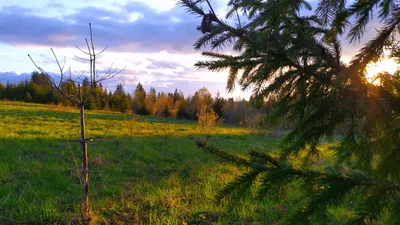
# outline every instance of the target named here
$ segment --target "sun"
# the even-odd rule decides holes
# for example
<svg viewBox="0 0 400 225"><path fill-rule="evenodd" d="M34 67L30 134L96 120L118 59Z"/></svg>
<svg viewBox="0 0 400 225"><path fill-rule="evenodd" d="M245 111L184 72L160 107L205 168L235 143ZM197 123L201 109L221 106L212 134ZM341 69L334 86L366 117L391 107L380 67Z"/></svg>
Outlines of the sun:
<svg viewBox="0 0 400 225"><path fill-rule="evenodd" d="M377 74L381 73L382 72L387 72L391 74L394 74L395 71L399 69L400 65L396 63L393 59L387 58L375 63L371 63L367 66L366 71L366 77L368 81L376 85L380 84L380 80L376 78Z"/></svg>

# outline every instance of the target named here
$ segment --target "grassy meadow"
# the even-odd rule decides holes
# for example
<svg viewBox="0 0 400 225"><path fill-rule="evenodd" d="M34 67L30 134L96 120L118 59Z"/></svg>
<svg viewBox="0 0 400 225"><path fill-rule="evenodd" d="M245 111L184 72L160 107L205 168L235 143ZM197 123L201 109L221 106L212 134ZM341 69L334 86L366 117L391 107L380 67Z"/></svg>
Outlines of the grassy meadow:
<svg viewBox="0 0 400 225"><path fill-rule="evenodd" d="M86 117L87 137L102 138L89 144L89 156L91 208L95 224L274 224L287 210L288 205L277 205L267 201L255 205L253 198L247 197L233 210L228 211L225 203L216 203L213 196L240 171L233 166L221 164L198 148L194 142L196 138L204 138L214 145L231 152L245 154L249 148L267 152L275 149L279 141L251 134L249 130L237 127L225 126L209 129L202 129L191 121L168 119L153 117L133 117L129 114L94 111L88 111ZM8 102L0 102L0 224L79 224L81 198L80 171L80 145L72 140L79 139L79 115L77 109L58 106ZM293 191L293 195L299 194Z"/></svg>

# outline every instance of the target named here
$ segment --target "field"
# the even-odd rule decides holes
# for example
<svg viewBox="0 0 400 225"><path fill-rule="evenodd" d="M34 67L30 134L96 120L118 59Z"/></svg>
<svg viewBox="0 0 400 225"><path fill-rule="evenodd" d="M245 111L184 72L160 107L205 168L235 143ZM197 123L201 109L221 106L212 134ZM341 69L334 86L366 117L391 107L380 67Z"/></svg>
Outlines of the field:
<svg viewBox="0 0 400 225"><path fill-rule="evenodd" d="M87 137L102 138L89 144L91 207L93 218L97 224L273 224L286 212L289 205L277 205L267 201L254 205L254 199L247 197L232 210L228 211L225 203L215 203L214 196L228 181L241 172L233 166L220 164L214 158L195 146L195 139L204 138L214 145L234 153L246 154L246 150L273 151L280 141L251 134L248 129L226 126L209 129L202 129L190 121L149 117L133 117L129 114L89 111L87 115ZM80 182L80 146L75 141L79 136L78 114L76 109L57 106L9 102L0 102L0 224L79 224L81 187ZM294 191L293 195L299 194Z"/></svg>
<svg viewBox="0 0 400 225"><path fill-rule="evenodd" d="M205 130L200 128L193 122L152 117L137 117L133 119L127 114L104 112L87 112L87 137L105 137L89 144L91 207L95 219L98 223L169 224L222 224L262 219L258 213L259 208L251 204L251 200L243 202L242 206L227 214L225 205L215 203L213 197L217 191L239 171L232 166L222 165L196 147L193 141L197 138L206 138L212 143L232 152L242 152L246 149L272 150L278 141L253 135L246 129L231 127L221 127ZM80 147L75 141L79 136L78 114L76 109L56 106L9 102L0 102L0 224L24 223L29 224L40 224L49 223L66 224L79 222L80 198L81 193L79 172L80 162Z"/></svg>

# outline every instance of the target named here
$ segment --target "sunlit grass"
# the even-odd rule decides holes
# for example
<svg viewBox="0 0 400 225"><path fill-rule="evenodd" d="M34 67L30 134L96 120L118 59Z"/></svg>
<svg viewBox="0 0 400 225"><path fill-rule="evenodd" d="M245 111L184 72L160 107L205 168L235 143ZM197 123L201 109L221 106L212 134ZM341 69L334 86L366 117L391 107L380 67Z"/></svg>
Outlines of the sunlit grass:
<svg viewBox="0 0 400 225"><path fill-rule="evenodd" d="M225 204L217 204L214 200L215 193L219 190L236 175L242 173L236 167L217 163L212 156L207 155L196 147L193 141L197 138L205 138L211 143L230 152L245 154L248 149L270 151L276 148L279 140L253 135L247 129L229 126L204 129L197 126L195 122L182 120L137 116L133 118L128 114L94 111L88 111L87 116L87 136L95 138L105 137L89 144L90 189L91 205L94 220L98 223L163 224L224 224L241 223L272 224L287 212L287 204L275 205L271 203L255 204L251 197L245 198L237 209L227 213ZM80 147L75 141L79 136L79 117L77 109L54 106L9 102L0 102L0 224L23 222L29 224L69 223L79 221L80 199ZM299 193L293 192L294 197Z"/></svg>

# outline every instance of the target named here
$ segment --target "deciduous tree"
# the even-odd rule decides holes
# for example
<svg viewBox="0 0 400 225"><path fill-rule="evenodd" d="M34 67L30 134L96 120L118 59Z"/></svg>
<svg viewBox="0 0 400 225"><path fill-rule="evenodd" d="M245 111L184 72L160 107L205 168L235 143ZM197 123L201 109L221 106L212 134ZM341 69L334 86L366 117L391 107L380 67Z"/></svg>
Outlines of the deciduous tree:
<svg viewBox="0 0 400 225"><path fill-rule="evenodd" d="M81 169L83 194L82 199L82 213L85 223L90 223L89 191L89 178L88 155L87 143L93 138L87 138L85 130L85 108L97 85L103 81L114 77L122 71L111 67L105 74L99 74L96 68L98 59L106 49L106 48L100 51L96 51L95 45L93 39L91 23L89 25L90 35L89 39L85 38L86 50L76 47L88 58L82 59L87 61L89 65L89 74L83 77L79 76L72 77L71 68L68 69L69 77L64 69L65 62L64 58L64 64L61 64L53 49L51 49L57 66L59 69L59 77L51 75L38 65L35 62L30 55L28 55L40 73L34 73L32 76L33 88L40 87L48 87L57 90L64 98L69 100L79 108L80 114L80 134L81 138L77 141L81 144L82 150L82 171ZM76 81L80 80L77 88L77 92L70 93L63 90L63 84L67 81L72 79Z"/></svg>

